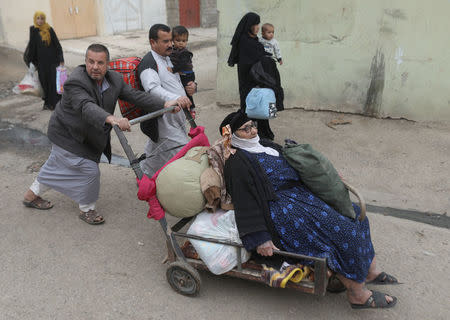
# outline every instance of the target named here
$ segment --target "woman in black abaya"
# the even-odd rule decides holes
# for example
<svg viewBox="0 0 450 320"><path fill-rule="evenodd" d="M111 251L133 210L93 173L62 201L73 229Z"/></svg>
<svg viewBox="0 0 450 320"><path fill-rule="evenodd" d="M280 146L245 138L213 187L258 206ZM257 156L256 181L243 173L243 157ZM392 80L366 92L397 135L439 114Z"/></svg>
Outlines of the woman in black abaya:
<svg viewBox="0 0 450 320"><path fill-rule="evenodd" d="M245 101L247 96L251 89L257 86L259 84L250 76L250 71L253 65L261 60L266 54L263 46L258 40L257 36L259 29L260 18L258 14L250 12L243 16L236 28L234 35L231 42L232 48L228 60L228 65L232 67L237 64L239 88L240 100L240 107L244 112L246 107ZM274 139L274 135L270 128L268 120L257 120L258 129L260 137L272 140Z"/></svg>
<svg viewBox="0 0 450 320"><path fill-rule="evenodd" d="M40 82L43 90L43 96L44 104L43 109L53 110L61 97L56 90L56 69L58 65L64 65L63 51L56 35L52 27L46 23L46 17L44 13L38 10L34 15L34 25L30 27L30 37L25 59L26 59L28 63L31 62L37 67Z"/></svg>

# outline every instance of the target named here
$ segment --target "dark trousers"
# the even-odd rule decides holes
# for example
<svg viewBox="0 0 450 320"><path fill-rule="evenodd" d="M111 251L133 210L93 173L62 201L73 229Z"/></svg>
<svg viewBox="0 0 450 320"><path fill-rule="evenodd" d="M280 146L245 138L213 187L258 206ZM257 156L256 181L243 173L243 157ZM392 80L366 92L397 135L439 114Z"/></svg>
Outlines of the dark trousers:
<svg viewBox="0 0 450 320"><path fill-rule="evenodd" d="M193 72L191 73L185 74L181 74L180 77L183 87L186 87L189 82L191 81L195 82L195 73ZM195 108L193 97L189 95L186 92L187 97L188 97L192 104L191 106L191 110Z"/></svg>
<svg viewBox="0 0 450 320"><path fill-rule="evenodd" d="M44 100L44 104L48 106L49 109L53 110L58 102L61 98L61 95L57 94L56 87L56 67L58 66L53 64L49 65L42 64L37 66L39 79L43 90L43 95L42 99Z"/></svg>

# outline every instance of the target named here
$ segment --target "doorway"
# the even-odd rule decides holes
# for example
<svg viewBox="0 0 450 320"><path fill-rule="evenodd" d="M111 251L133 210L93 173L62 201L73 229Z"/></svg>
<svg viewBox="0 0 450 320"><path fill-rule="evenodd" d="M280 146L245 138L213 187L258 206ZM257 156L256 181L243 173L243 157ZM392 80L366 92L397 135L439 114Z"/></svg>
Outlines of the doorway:
<svg viewBox="0 0 450 320"><path fill-rule="evenodd" d="M93 36L97 34L96 17L96 9L95 0L50 0L52 15L53 26L55 31L60 39L78 38L82 37Z"/></svg>
<svg viewBox="0 0 450 320"><path fill-rule="evenodd" d="M108 5L104 7L105 18L108 31L114 34L122 32L142 29L141 4L141 0L109 0Z"/></svg>
<svg viewBox="0 0 450 320"><path fill-rule="evenodd" d="M179 0L179 8L180 24L188 28L200 27L200 0Z"/></svg>

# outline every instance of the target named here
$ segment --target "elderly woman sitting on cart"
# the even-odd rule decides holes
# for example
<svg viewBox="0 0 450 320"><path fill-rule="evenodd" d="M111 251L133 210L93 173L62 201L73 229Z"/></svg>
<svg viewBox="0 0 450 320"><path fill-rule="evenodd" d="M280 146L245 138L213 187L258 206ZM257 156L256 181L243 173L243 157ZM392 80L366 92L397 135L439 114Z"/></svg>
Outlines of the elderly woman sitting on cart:
<svg viewBox="0 0 450 320"><path fill-rule="evenodd" d="M235 210L236 220L241 239L247 250L256 250L261 256L273 256L273 249L279 249L304 255L327 258L328 267L334 272L347 289L347 296L352 308L390 308L396 304L397 299L393 296L369 290L365 287L365 283L382 284L393 284L398 283L395 278L383 272L379 272L376 267L374 248L372 244L368 219L361 221L345 217L314 195L301 182L297 173L282 156L280 146L268 141L260 141L255 124L247 118L240 110L227 116L220 126L220 132L230 130L232 152L225 164L224 174L227 190L231 196ZM359 208L355 205L355 212L359 215Z"/></svg>

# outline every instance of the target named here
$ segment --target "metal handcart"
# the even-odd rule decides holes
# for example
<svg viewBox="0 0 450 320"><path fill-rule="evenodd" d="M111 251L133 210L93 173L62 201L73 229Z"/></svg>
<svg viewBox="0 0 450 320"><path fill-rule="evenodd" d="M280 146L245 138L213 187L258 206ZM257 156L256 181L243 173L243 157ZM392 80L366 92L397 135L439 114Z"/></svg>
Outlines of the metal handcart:
<svg viewBox="0 0 450 320"><path fill-rule="evenodd" d="M166 237L167 249L167 258L164 262L169 264L166 273L167 280L173 289L178 293L189 296L194 296L199 293L201 286L201 279L197 270L208 270L206 264L200 260L193 247L187 240L181 247L177 239L179 238L199 240L236 247L237 253L237 266L223 275L264 283L261 277L262 265L256 263L251 260L245 263L241 262L241 250L244 250L243 245L238 243L193 235L180 231L184 227L195 217L183 218L170 227L165 215L158 221ZM325 295L327 288L332 281L337 282L332 272L327 267L326 258L321 258L302 255L274 249L274 254L297 260L309 261L313 263L311 267L312 271L310 276L297 283L288 281L286 287L303 292L321 296ZM134 171L138 179L142 179L143 175L139 162L142 158L137 159L124 134L118 127L114 125L114 129ZM174 107L169 107L129 121L131 125L160 116L167 112L173 111ZM362 220L365 216L365 203L359 193L353 188L346 184L347 188L358 197L360 203ZM188 110L183 109L192 129L198 127Z"/></svg>

